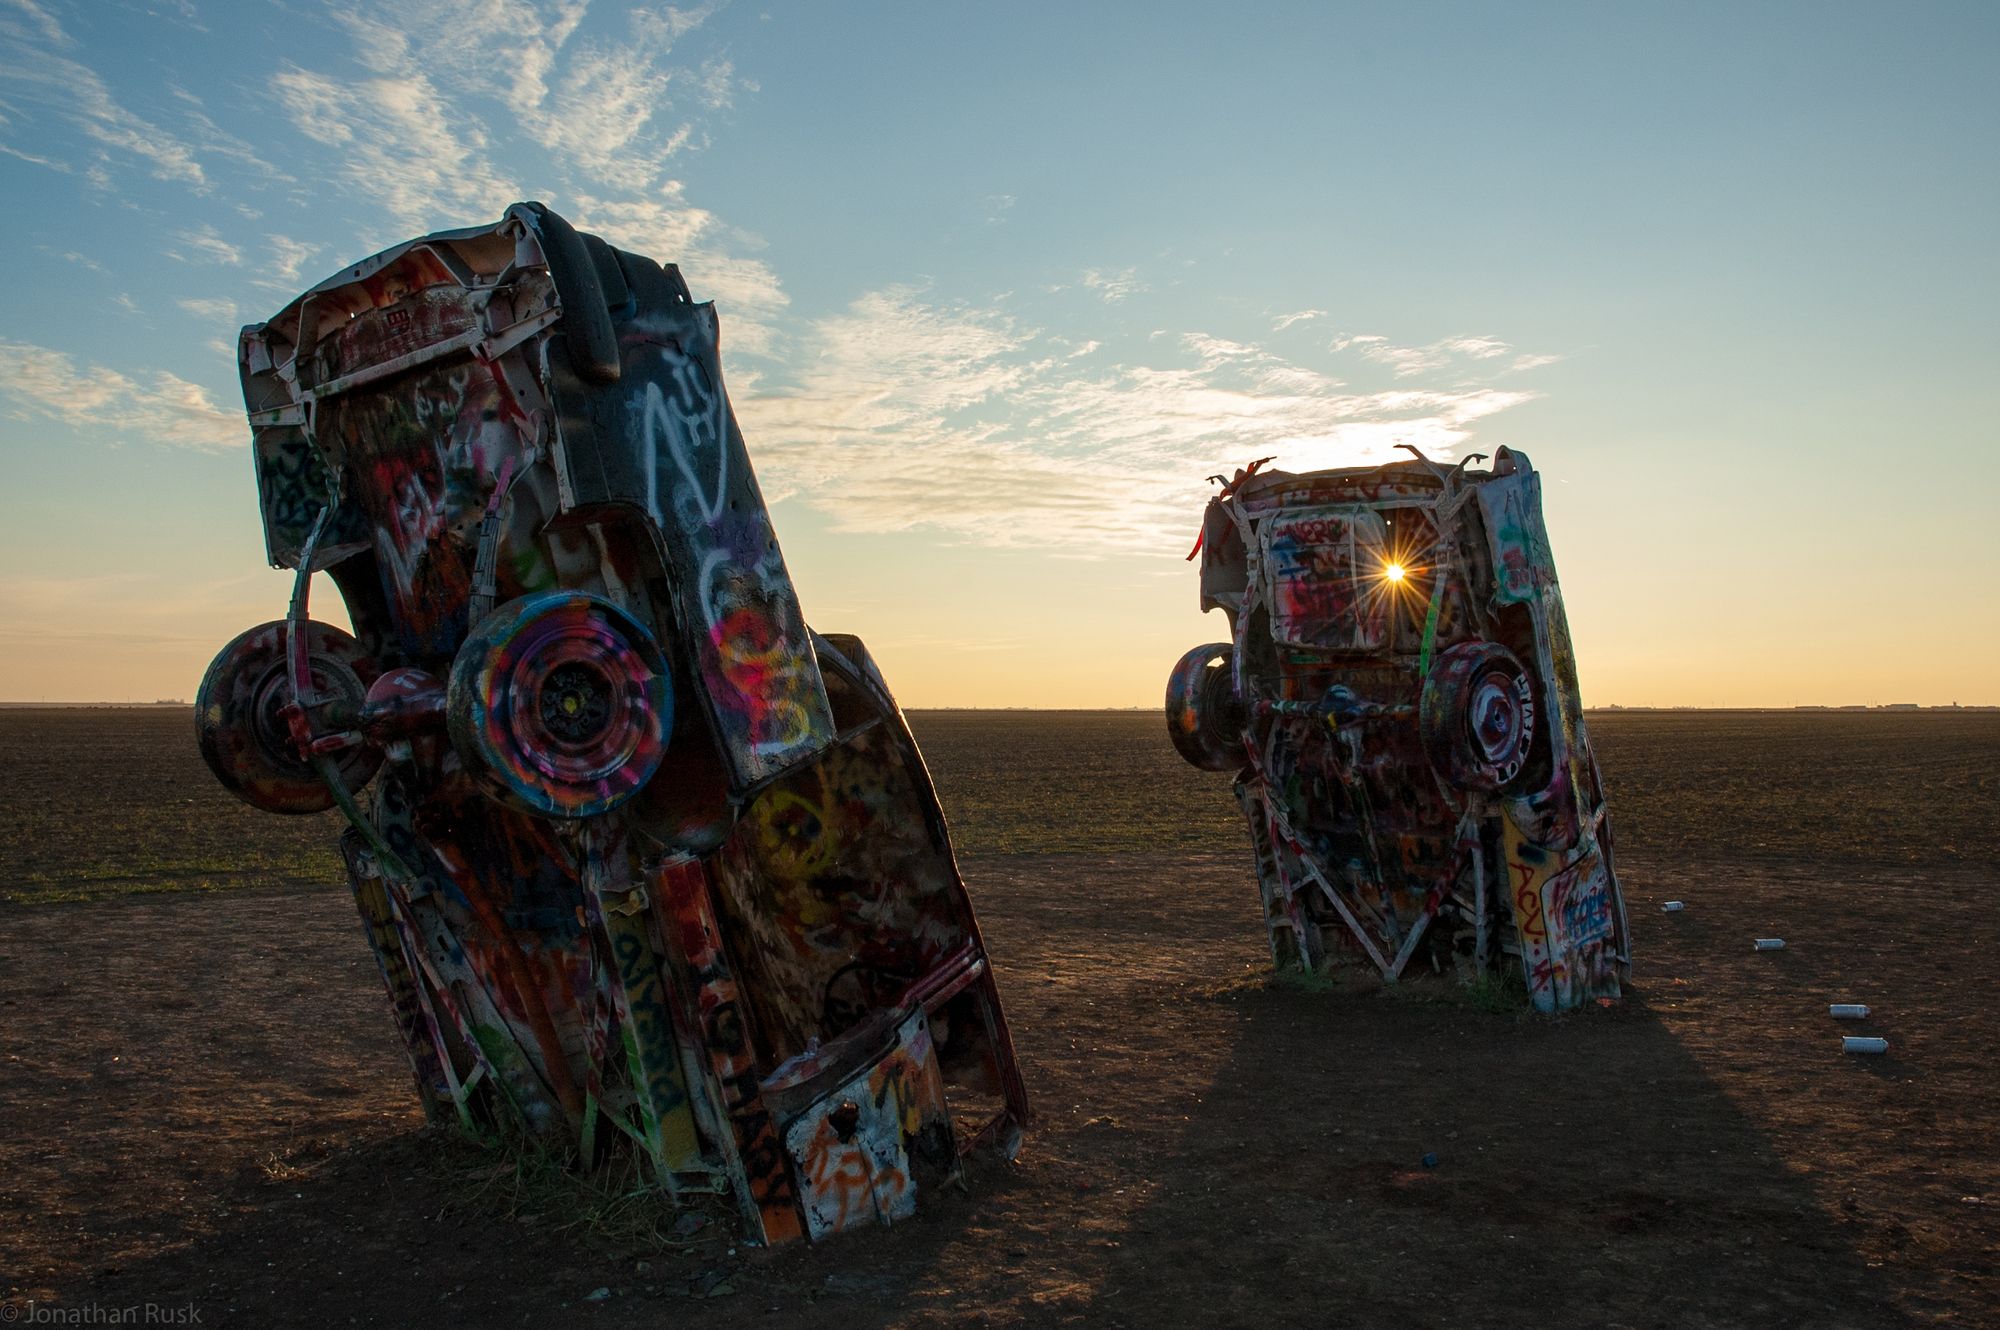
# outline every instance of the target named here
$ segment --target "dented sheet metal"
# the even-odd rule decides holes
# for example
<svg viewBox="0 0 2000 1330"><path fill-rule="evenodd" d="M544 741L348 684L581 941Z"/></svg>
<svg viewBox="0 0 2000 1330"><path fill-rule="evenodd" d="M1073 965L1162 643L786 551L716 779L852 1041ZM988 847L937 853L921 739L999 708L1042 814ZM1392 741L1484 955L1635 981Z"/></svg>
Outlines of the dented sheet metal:
<svg viewBox="0 0 2000 1330"><path fill-rule="evenodd" d="M1232 639L1191 650L1173 670L1166 699L1170 736L1194 766L1236 775L1276 963L1311 970L1354 957L1395 981L1414 965L1465 977L1517 975L1534 1007L1551 1011L1618 994L1629 965L1625 912L1613 869L1609 817L1584 724L1574 659L1541 510L1539 478L1523 454L1500 448L1490 470L1447 469L1423 460L1299 475L1247 467L1208 504L1200 538L1202 607L1228 613Z"/></svg>
<svg viewBox="0 0 2000 1330"><path fill-rule="evenodd" d="M610 247L530 203L495 225L427 236L360 262L242 334L241 360L269 558L299 572L290 613L241 635L212 664L198 700L199 745L219 779L255 806L280 813L343 809L349 879L427 1110L478 1134L556 1145L587 1167L632 1154L663 1193L730 1196L755 1241L901 1219L978 1144L1016 1150L1027 1111L1005 1021L936 798L909 730L865 646L808 630L723 385L715 308L693 302L676 269ZM310 571L325 570L345 601L354 635L309 620Z"/></svg>

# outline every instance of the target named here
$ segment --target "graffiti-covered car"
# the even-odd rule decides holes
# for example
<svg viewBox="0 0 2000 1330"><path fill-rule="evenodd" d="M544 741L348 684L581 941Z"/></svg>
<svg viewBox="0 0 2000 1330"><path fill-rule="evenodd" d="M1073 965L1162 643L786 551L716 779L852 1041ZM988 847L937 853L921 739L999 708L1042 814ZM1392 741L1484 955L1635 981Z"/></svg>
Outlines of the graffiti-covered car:
<svg viewBox="0 0 2000 1330"><path fill-rule="evenodd" d="M587 1166L632 1151L661 1192L732 1196L753 1241L813 1236L908 1215L921 1189L959 1175L972 1148L1017 1149L1026 1103L980 934L921 755L881 674L858 639L807 629L722 380L715 307L694 301L676 268L612 247L538 204L516 205L497 224L425 236L354 264L242 333L240 359L269 561L298 571L289 613L229 643L204 678L197 706L200 749L218 778L256 807L286 814L341 808L348 873L426 1107L482 1136L561 1149ZM339 589L354 633L309 618L313 571Z"/></svg>
<svg viewBox="0 0 2000 1330"><path fill-rule="evenodd" d="M1228 613L1232 640L1194 648L1171 673L1166 702L1169 735L1182 756L1199 768L1236 774L1276 965L1310 970L1357 957L1393 981L1415 965L1473 980L1518 975L1535 1007L1549 1011L1617 995L1630 967L1626 928L1600 774L1586 732L1573 653L1541 509L1540 478L1522 452L1498 448L1488 470L1441 466L1422 457L1375 466L1294 474L1253 463L1210 499L1198 543L1201 607Z"/></svg>

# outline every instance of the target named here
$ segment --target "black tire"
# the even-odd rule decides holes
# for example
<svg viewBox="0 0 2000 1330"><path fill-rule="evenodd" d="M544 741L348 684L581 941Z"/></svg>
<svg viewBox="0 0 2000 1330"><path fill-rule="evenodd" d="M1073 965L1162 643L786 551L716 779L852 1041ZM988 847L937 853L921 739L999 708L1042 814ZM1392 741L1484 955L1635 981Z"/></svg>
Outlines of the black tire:
<svg viewBox="0 0 2000 1330"><path fill-rule="evenodd" d="M1462 790L1500 794L1516 786L1528 768L1535 743L1538 711L1533 678L1512 653L1496 643L1480 641L1455 645L1440 656L1424 681L1419 716L1422 741L1435 770L1451 785Z"/></svg>
<svg viewBox="0 0 2000 1330"><path fill-rule="evenodd" d="M335 797L317 771L296 752L282 711L292 700L286 656L286 620L276 620L247 630L223 648L206 671L196 698L197 740L203 759L221 783L244 801L264 811L286 814L314 814L334 807ZM357 721L375 668L352 636L325 623L308 624L309 669L315 690L334 700L329 710L348 713ZM334 759L343 785L351 793L364 787L379 767L383 754L370 744L342 750Z"/></svg>
<svg viewBox="0 0 2000 1330"><path fill-rule="evenodd" d="M1165 706L1169 734L1177 753L1198 769L1231 773L1244 766L1242 709L1235 695L1231 667L1234 647L1228 643L1211 643L1187 652L1178 662L1169 678Z"/></svg>

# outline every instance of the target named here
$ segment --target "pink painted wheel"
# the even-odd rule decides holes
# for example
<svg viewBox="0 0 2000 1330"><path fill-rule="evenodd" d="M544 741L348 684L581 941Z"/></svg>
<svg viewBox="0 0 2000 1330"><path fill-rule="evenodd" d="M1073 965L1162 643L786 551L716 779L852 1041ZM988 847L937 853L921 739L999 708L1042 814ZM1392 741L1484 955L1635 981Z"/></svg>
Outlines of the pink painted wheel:
<svg viewBox="0 0 2000 1330"><path fill-rule="evenodd" d="M1235 696L1232 674L1233 647L1229 642L1200 646L1183 655L1170 675L1165 705L1170 738L1181 757L1199 769L1232 772L1241 768L1246 760L1242 742L1242 713Z"/></svg>
<svg viewBox="0 0 2000 1330"><path fill-rule="evenodd" d="M1419 720L1423 742L1434 767L1451 785L1470 791L1503 792L1515 783L1527 766L1535 740L1537 709L1531 676L1511 652L1492 642L1471 642L1454 646L1440 656L1423 684Z"/></svg>
<svg viewBox="0 0 2000 1330"><path fill-rule="evenodd" d="M549 592L523 598L497 609L472 631L454 659L447 688L447 721L453 745L466 765L497 798L531 812L559 818L582 818L613 809L637 793L659 767L672 727L673 692L669 672L655 639L639 621L608 600L581 592Z"/></svg>
<svg viewBox="0 0 2000 1330"><path fill-rule="evenodd" d="M334 795L313 767L296 753L282 710L293 700L286 660L286 620L276 620L245 631L221 650L204 675L196 700L198 744L204 760L222 784L254 807L277 813L313 814L334 807ZM328 701L318 710L338 727L356 724L374 667L353 637L325 623L308 624L309 670L314 690ZM358 745L341 751L334 759L344 787L352 793L367 784L383 760L379 748Z"/></svg>

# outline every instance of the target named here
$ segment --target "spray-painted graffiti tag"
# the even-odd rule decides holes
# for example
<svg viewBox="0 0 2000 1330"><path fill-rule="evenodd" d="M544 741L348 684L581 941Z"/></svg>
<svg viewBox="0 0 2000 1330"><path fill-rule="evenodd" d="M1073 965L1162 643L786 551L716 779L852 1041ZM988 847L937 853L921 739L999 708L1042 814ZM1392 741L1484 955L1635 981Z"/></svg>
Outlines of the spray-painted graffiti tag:
<svg viewBox="0 0 2000 1330"><path fill-rule="evenodd" d="M1300 475L1251 467L1222 489L1203 520L1202 606L1231 614L1233 640L1190 651L1173 673L1167 697L1168 731L1185 758L1204 769L1239 772L1237 790L1251 828L1267 926L1278 965L1311 969L1356 953L1393 981L1417 961L1469 977L1514 969L1535 1006L1549 1010L1616 993L1628 962L1623 905L1611 870L1607 815L1584 727L1572 652L1540 511L1538 478L1522 455L1501 448L1490 471L1449 470L1425 460Z"/></svg>
<svg viewBox="0 0 2000 1330"><path fill-rule="evenodd" d="M916 742L864 647L809 632L723 386L713 306L693 303L677 271L579 233L540 205L518 205L497 226L430 235L350 266L245 332L241 357L270 556L297 573L290 613L239 636L212 664L198 703L201 753L230 789L270 812L341 811L349 879L425 1109L487 1139L538 1144L588 1169L624 1161L670 1198L721 1191L735 1199L746 1237L762 1243L908 1215L922 1177L954 1173L958 1154L983 1141L1018 1142L1026 1104L983 945ZM857 1177L844 1113L815 1099L821 1080L851 1087L869 1122ZM353 636L310 619L311 570L325 567L346 603ZM932 1018L966 1031L945 1066L927 1032ZM837 1134L833 1147L786 1148L808 1118Z"/></svg>

